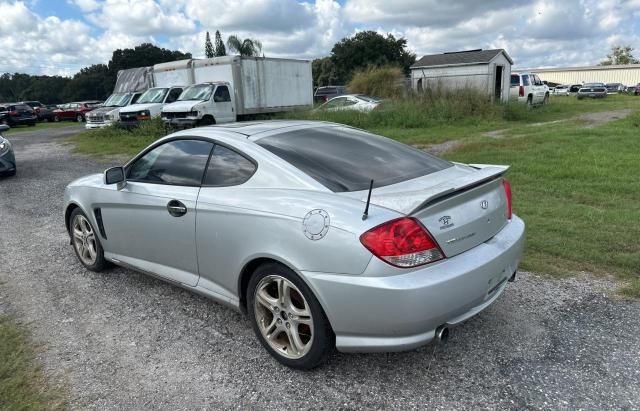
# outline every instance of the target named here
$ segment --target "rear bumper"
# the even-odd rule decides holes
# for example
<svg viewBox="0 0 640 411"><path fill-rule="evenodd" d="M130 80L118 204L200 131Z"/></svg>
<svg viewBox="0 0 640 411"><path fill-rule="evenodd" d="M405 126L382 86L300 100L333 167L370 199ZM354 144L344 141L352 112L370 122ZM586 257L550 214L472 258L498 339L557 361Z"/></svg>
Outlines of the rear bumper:
<svg viewBox="0 0 640 411"><path fill-rule="evenodd" d="M339 351L352 352L400 351L416 348L429 342L434 338L436 329L443 324L455 325L479 313L493 303L505 289L508 280L517 269L523 251L525 239L525 226L522 220L516 216L494 237L481 245L449 259L406 273L398 268L399 275L378 277L372 276L352 276L328 273L306 272L302 273L320 301L330 321L336 336L336 345ZM385 264L374 257L370 264Z"/></svg>

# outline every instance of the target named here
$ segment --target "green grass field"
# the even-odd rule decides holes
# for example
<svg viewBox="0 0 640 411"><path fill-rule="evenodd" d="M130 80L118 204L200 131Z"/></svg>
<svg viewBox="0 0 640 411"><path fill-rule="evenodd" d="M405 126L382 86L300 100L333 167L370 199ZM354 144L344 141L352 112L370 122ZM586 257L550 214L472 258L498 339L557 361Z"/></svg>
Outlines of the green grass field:
<svg viewBox="0 0 640 411"><path fill-rule="evenodd" d="M383 110L369 114L344 112L330 113L316 111L288 113L278 117L333 121L360 127L408 143L422 146L454 140L458 143L455 150L441 155L447 159L465 162L507 164L512 165L509 173L514 193L514 210L527 222L527 246L522 268L535 272L557 276L573 275L582 271L602 275L611 275L623 280L622 294L640 298L640 173L636 170L640 153L640 98L631 96L611 96L603 100L581 100L565 96L553 98L548 106L529 109L522 105L482 107L468 107L460 112L454 103L437 107L417 107L407 104L391 105ZM111 129L79 134L72 138L77 152L93 155L133 155L166 132L160 122L155 122L133 132ZM629 108L633 112L627 118L598 124L578 117L587 113L605 112ZM498 138L487 137L484 133L501 129Z"/></svg>
<svg viewBox="0 0 640 411"><path fill-rule="evenodd" d="M30 343L24 330L9 318L5 316L0 316L0 410L42 410L65 409L64 396L60 390L50 386L45 379L35 359L36 354Z"/></svg>

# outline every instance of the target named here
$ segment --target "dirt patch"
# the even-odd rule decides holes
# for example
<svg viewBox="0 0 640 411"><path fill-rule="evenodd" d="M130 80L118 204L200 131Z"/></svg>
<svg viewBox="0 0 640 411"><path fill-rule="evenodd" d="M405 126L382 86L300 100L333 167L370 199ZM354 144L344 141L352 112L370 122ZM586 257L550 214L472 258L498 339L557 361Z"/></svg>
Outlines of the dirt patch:
<svg viewBox="0 0 640 411"><path fill-rule="evenodd" d="M502 138L504 137L504 133L508 131L508 129L501 129L499 130L494 130L487 132L483 133L482 136L497 139Z"/></svg>
<svg viewBox="0 0 640 411"><path fill-rule="evenodd" d="M417 144L413 146L434 155L440 155L447 152L454 150L463 144L460 140L450 140L442 143L429 145Z"/></svg>
<svg viewBox="0 0 640 411"><path fill-rule="evenodd" d="M625 118L634 111L631 109L622 109L620 110L615 110L611 111L599 112L586 113L578 116L577 119L582 121L589 122L583 128L590 129L612 121Z"/></svg>

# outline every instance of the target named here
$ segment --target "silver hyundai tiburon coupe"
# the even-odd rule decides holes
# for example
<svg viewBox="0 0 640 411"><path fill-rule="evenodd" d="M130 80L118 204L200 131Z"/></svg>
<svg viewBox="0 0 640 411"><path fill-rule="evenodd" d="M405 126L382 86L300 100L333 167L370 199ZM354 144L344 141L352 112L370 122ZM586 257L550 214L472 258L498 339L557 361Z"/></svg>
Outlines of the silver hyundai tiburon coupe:
<svg viewBox="0 0 640 411"><path fill-rule="evenodd" d="M454 164L392 140L340 124L297 121L272 121L229 124L181 131L158 140L125 165L76 180L65 191L64 219L77 257L85 267L96 272L113 263L157 276L247 313L260 342L277 360L291 367L309 369L326 359L334 347L343 352L397 351L411 349L448 335L448 327L460 323L483 310L497 299L516 272L524 248L524 222L512 213L511 188L504 176L508 166Z"/></svg>

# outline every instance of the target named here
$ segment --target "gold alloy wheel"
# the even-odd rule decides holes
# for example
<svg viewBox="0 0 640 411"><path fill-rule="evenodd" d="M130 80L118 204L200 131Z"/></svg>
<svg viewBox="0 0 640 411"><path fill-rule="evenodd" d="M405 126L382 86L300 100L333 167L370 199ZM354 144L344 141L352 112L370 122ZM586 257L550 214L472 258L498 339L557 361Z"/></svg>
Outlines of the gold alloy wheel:
<svg viewBox="0 0 640 411"><path fill-rule="evenodd" d="M97 247L95 235L90 223L85 216L79 214L74 217L72 227L73 243L79 257L85 265L90 266L96 263L97 253Z"/></svg>
<svg viewBox="0 0 640 411"><path fill-rule="evenodd" d="M254 307L255 317L262 336L275 351L284 357L291 359L299 359L308 353L312 345L313 339L313 319L309 305L303 295L295 285L284 277L277 275L269 275L262 279L256 288L254 296Z"/></svg>

